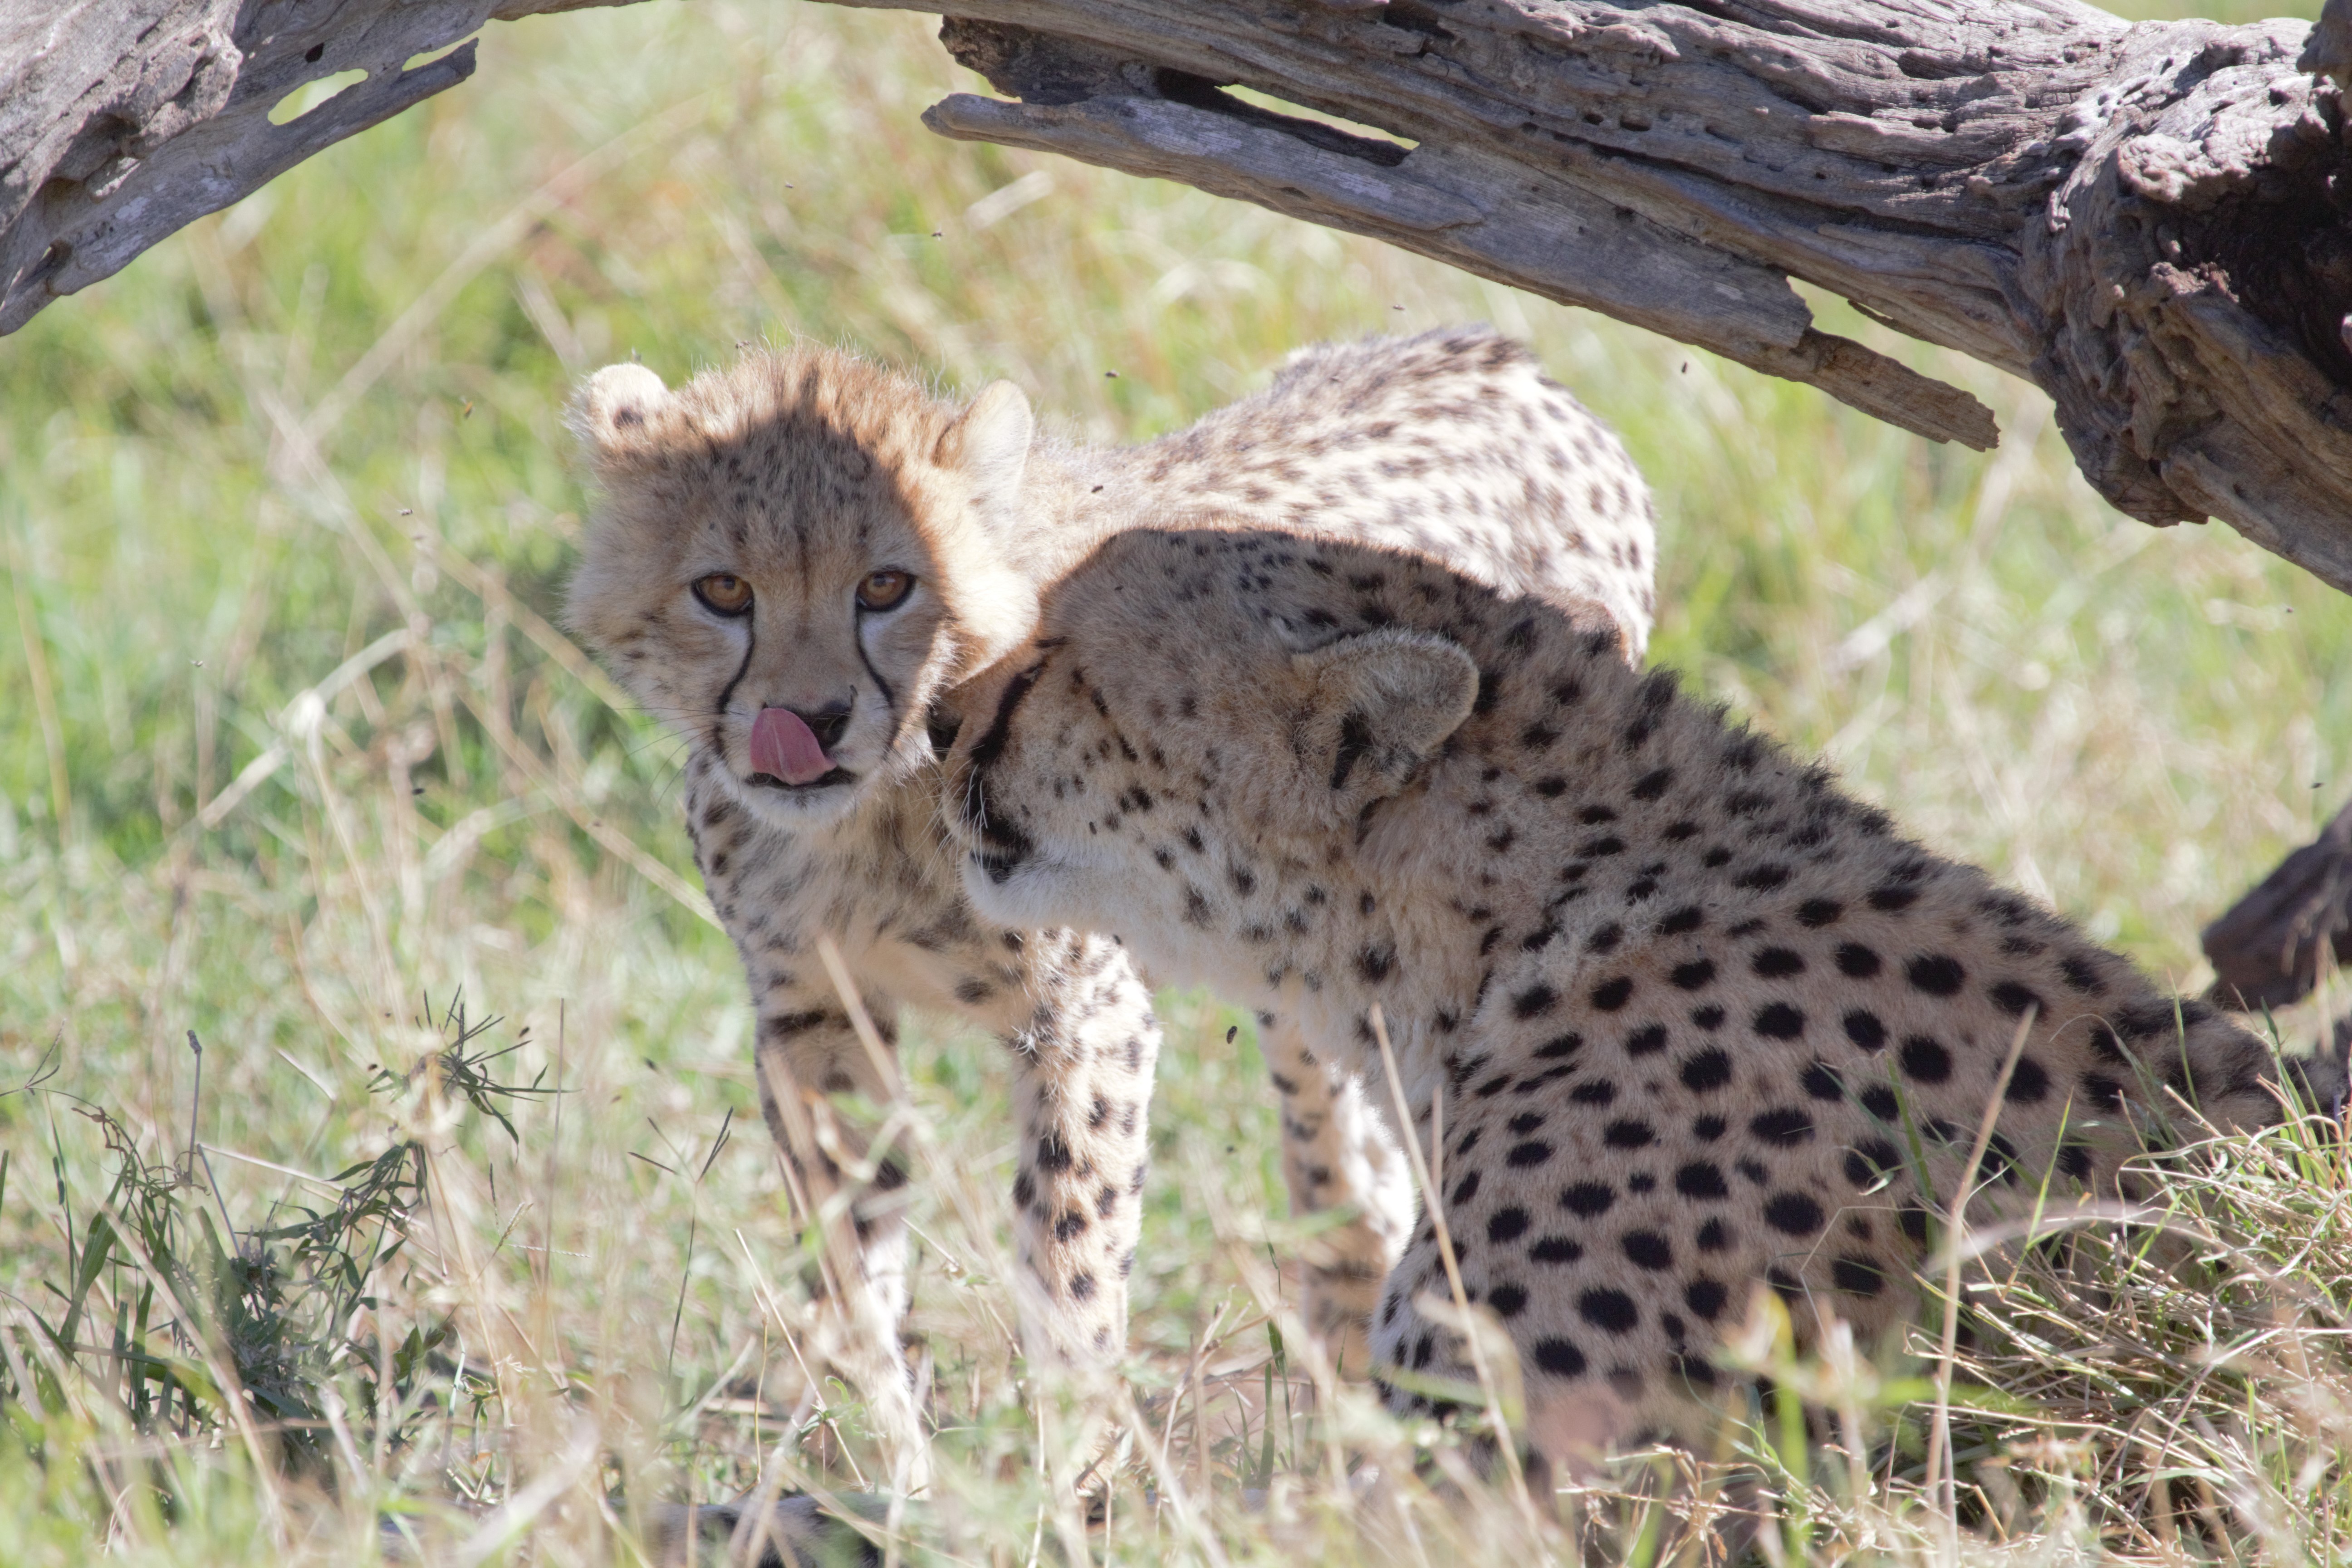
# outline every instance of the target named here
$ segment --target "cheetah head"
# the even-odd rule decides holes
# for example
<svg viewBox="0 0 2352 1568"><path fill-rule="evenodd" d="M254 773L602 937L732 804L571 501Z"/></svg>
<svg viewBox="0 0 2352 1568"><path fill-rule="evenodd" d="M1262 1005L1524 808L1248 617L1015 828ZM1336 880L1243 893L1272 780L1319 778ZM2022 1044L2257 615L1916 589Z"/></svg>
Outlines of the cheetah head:
<svg viewBox="0 0 2352 1568"><path fill-rule="evenodd" d="M1012 647L1034 622L1034 591L995 542L1017 504L1034 428L1027 402L1014 386L998 382L962 410L938 402L908 379L828 350L750 353L733 369L707 372L674 391L641 364L618 364L595 373L576 400L572 419L602 495L570 595L570 619L643 704L720 766L715 769L751 810L783 826L808 826L846 815L865 795L928 764L937 753L926 720L938 692Z"/></svg>
<svg viewBox="0 0 2352 1568"><path fill-rule="evenodd" d="M1328 552L1335 559L1401 561L1383 552L1255 532L1145 531L1118 536L1046 594L1036 639L964 686L950 700L964 721L947 769L945 817L965 854L964 882L982 917L1013 926L1067 925L1134 935L1156 967L1175 974L1215 970L1207 935L1229 928L1228 892L1293 868L1309 875L1384 803L1406 789L1473 709L1480 677L1471 657L1442 636L1394 627L1342 632L1318 606L1252 591L1259 552Z"/></svg>

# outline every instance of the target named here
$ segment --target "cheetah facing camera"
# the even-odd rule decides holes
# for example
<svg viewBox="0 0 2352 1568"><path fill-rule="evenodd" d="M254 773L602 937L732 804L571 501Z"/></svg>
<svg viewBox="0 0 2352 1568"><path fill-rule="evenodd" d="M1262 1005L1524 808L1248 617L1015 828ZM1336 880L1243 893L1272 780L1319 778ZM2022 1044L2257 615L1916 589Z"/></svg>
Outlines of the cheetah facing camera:
<svg viewBox="0 0 2352 1568"><path fill-rule="evenodd" d="M1671 671L1639 675L1560 616L1412 558L1338 543L1214 528L1124 534L1045 594L1038 638L957 694L969 722L950 761L948 797L975 907L989 919L1115 931L1155 974L1253 974L1267 1005L1297 1011L1314 1038L1351 1041L1351 1065L1380 1073L1367 1016L1381 1007L1425 1147L1433 1097L1444 1096L1443 1208L1469 1294L1507 1327L1528 1380L1529 1406L1590 1442L1656 1429L1689 1436L1717 1377L1709 1348L1757 1281L1779 1289L1808 1334L1830 1313L1874 1331L1907 1312L1932 1215L1956 1194L1987 1104L2000 1100L1972 1218L2116 1187L2145 1122L2178 1095L2225 1127L2275 1120L2264 1048L2198 1002L2173 1000L2064 921L1896 835L1885 816L1843 795L1828 774L1679 695ZM1467 1377L1453 1345L1412 1304L1445 1288L1432 1227L1422 1228L1382 1292L1373 1359L1413 1385Z"/></svg>
<svg viewBox="0 0 2352 1568"><path fill-rule="evenodd" d="M1464 331L1312 351L1293 359L1268 390L1149 446L1104 453L1039 442L1019 391L1002 382L958 409L904 377L824 349L754 353L673 391L642 366L612 366L591 379L573 415L602 493L572 593L572 619L641 701L688 742L684 803L700 870L752 984L762 1105L781 1142L779 1092L884 1091L814 950L819 934L834 937L886 1039L903 1002L995 1031L1011 1050L1023 1154L1014 1187L1023 1252L1037 1284L1027 1303L1052 1352L1084 1359L1125 1343L1125 1278L1136 1244L1157 1026L1129 962L1108 939L977 921L937 823L935 698L1027 635L1036 584L1164 504L1221 506L1288 531L1344 534L1442 553L1478 577L1561 603L1635 658L1650 626L1652 527L1647 492L1613 437L1505 339ZM1262 1016L1261 1042L1284 1106L1286 1170L1300 1208L1355 1207L1308 1273L1309 1313L1326 1331L1357 1336L1411 1224L1410 1180L1354 1080L1320 1063L1288 1020ZM899 1166L886 1158L855 1210L862 1274L846 1306L887 1346L906 1303ZM886 1427L912 1428L901 1375L873 1365L859 1371Z"/></svg>

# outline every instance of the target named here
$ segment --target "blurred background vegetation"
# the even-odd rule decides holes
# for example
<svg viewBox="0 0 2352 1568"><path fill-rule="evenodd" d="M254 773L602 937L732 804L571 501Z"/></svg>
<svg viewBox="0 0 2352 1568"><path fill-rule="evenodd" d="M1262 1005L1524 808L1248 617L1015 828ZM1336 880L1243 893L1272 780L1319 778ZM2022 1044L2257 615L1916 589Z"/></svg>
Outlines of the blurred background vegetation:
<svg viewBox="0 0 2352 1568"><path fill-rule="evenodd" d="M425 1135L465 1152L444 1203L517 1258L513 1301L550 1375L584 1379L706 1490L743 1481L746 1450L700 1441L678 1413L772 1359L751 1279L790 1272L794 1235L753 1102L746 1003L731 948L707 920L676 813L677 748L618 700L554 626L583 504L562 408L587 371L634 354L674 382L754 341L810 337L919 368L952 393L1010 376L1064 434L1098 443L1152 437L1262 384L1286 353L1310 342L1482 319L1530 341L1552 374L1619 429L1657 491L1663 540L1656 661L1810 752L1939 849L1982 863L2183 987L2202 984L2195 933L2342 800L2352 773L2352 603L2217 525L2154 531L2113 513L2077 478L2038 392L1814 300L1826 323L1969 388L1998 412L2005 441L1987 456L1922 443L1801 387L1360 241L1171 185L929 135L917 115L943 92L972 89L917 17L792 4L643 5L492 27L472 82L316 159L0 342L0 1300L48 1302L68 1251L61 1214L106 1192L116 1166L74 1099L107 1108L145 1161L182 1160L192 1119L213 1156L205 1192L231 1232L281 1223L316 1178ZM1241 1014L1178 1000L1155 1114L1160 1163L1135 1288L1138 1346L1183 1359L1235 1289L1233 1243L1287 1245L1273 1115ZM422 1059L457 994L525 1039L498 1070L577 1091L436 1131L369 1085ZM1012 1173L1003 1084L981 1043L927 1032L909 1046L918 1099L994 1203ZM917 1288L944 1381L987 1338L982 1264L934 1236ZM460 1289L446 1256L403 1310Z"/></svg>

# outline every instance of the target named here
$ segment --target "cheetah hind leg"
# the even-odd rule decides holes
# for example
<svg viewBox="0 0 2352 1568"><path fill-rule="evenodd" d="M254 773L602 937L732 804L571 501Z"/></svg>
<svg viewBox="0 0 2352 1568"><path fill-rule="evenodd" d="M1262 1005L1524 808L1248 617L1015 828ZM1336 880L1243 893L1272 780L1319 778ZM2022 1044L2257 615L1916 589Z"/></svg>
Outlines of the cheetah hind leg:
<svg viewBox="0 0 2352 1568"><path fill-rule="evenodd" d="M1351 1216L1314 1237L1304 1248L1302 1315L1336 1366L1361 1376L1370 1367L1370 1325L1383 1283L1411 1236L1416 1207L1410 1168L1360 1078L1314 1055L1292 1018L1261 1015L1260 1046L1282 1110L1284 1170L1295 1216L1350 1209Z"/></svg>

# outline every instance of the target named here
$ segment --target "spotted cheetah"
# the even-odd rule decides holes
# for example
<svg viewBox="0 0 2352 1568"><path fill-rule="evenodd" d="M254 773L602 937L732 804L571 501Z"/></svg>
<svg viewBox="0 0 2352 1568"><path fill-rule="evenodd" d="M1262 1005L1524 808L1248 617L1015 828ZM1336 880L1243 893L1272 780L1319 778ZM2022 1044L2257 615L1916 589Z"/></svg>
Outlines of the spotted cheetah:
<svg viewBox="0 0 2352 1568"><path fill-rule="evenodd" d="M2276 1119L2264 1047L2200 1002L2172 998L2064 921L1909 840L1811 764L1680 694L1672 670L1630 670L1609 639L1419 557L1218 525L1123 533L1044 595L1038 637L954 694L969 719L949 762L946 799L973 905L989 921L1114 931L1156 975L1254 975L1264 1005L1297 1013L1313 1039L1348 1043L1347 1064L1379 1072L1370 1014L1381 1010L1423 1147L1442 1105L1441 1206L1467 1292L1509 1331L1531 1403L1597 1440L1650 1432L1690 1436L1719 1376L1710 1348L1759 1282L1781 1293L1804 1332L1832 1314L1870 1333L1904 1318L1936 1215L1954 1198L1989 1104L1998 1104L1971 1219L2116 1188L2147 1127L2185 1100L2225 1128ZM1372 1345L1400 1406L1466 1376L1454 1342L1414 1306L1446 1289L1433 1226L1424 1223L1383 1290Z"/></svg>
<svg viewBox="0 0 2352 1568"><path fill-rule="evenodd" d="M762 1106L782 1142L780 1095L882 1092L881 1065L862 1050L813 945L830 932L887 1042L903 1002L996 1032L1013 1058L1023 1152L1014 1185L1023 1256L1037 1279L1030 1313L1054 1353L1082 1359L1124 1344L1125 1279L1134 1255L1158 1027L1132 965L1107 939L974 919L937 826L935 699L1026 635L1037 583L1165 504L1224 506L1291 531L1349 535L1440 552L1482 579L1565 605L1626 659L1639 658L1651 622L1654 532L1648 491L1614 437L1507 339L1465 330L1305 352L1264 392L1139 448L1098 452L1037 439L1022 394L1000 382L962 408L936 399L908 377L822 348L752 353L673 392L642 365L614 365L590 379L572 416L601 495L571 597L571 619L635 697L688 742L684 805L699 869L752 984ZM1326 1330L1357 1335L1412 1222L1409 1176L1352 1076L1334 1073L1287 1019L1264 1015L1260 1039L1283 1102L1287 1180L1300 1209L1353 1206L1307 1276L1310 1309ZM906 1304L900 1165L885 1157L855 1208L862 1264L850 1305L887 1345Z"/></svg>

